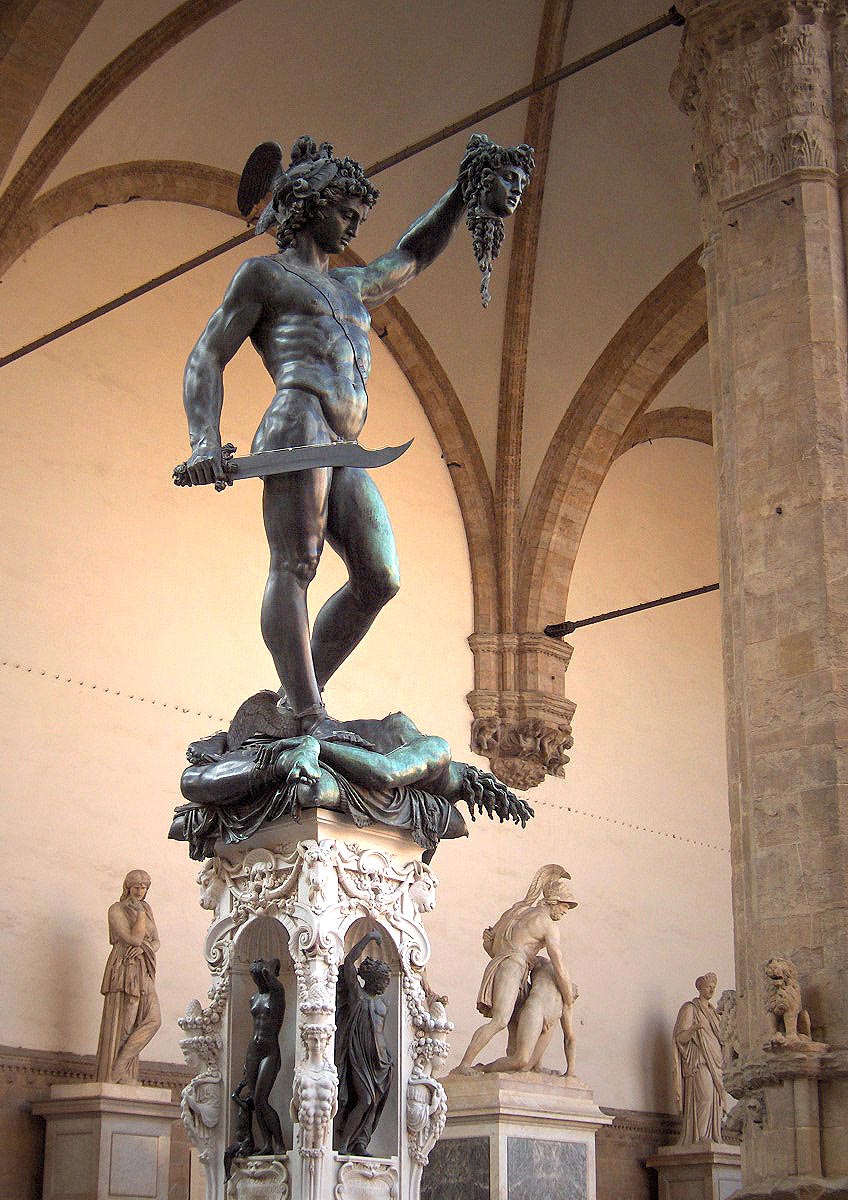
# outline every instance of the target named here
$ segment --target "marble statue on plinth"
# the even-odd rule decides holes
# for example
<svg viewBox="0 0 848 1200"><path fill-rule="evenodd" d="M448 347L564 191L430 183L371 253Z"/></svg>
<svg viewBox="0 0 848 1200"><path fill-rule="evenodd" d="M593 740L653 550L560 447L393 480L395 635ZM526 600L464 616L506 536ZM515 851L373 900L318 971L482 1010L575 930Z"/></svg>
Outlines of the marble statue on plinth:
<svg viewBox="0 0 848 1200"><path fill-rule="evenodd" d="M675 1096L682 1115L682 1126L679 1145L703 1142L721 1142L725 1099L723 1083L723 1051L720 1027L720 1017L711 1001L716 989L717 976L711 972L696 978L695 985L698 995L680 1006L673 1033L676 1069L675 1076Z"/></svg>
<svg viewBox="0 0 848 1200"><path fill-rule="evenodd" d="M152 910L145 898L151 883L150 875L145 870L132 870L125 876L121 897L108 910L109 937L112 947L105 968L101 989L104 999L96 1063L96 1079L103 1082L132 1083L138 1079L138 1056L154 1036L161 1024L159 1001L155 990L156 956L160 943Z"/></svg>
<svg viewBox="0 0 848 1200"><path fill-rule="evenodd" d="M511 906L483 936L483 945L491 960L483 974L476 1008L490 1020L474 1032L456 1073L525 1071L537 1069L557 1021L562 1028L568 1075L573 1075L575 1042L571 1017L575 993L563 959L557 925L564 913L578 904L567 882L571 875L557 864L550 864L537 871L524 899ZM509 1027L507 1054L489 1064L477 1064L476 1057L495 1035ZM537 953L544 948L547 958Z"/></svg>
<svg viewBox="0 0 848 1200"><path fill-rule="evenodd" d="M736 1193L741 1183L740 1149L736 1142L750 1106L749 1097L734 1106L726 1118L725 1111L730 1098L724 1086L724 1070L732 1071L738 1058L738 1042L736 1032L736 993L732 990L724 991L717 1007L712 1002L717 984L717 976L709 971L695 980L697 995L682 1005L675 1021L672 1041L675 1061L675 1098L682 1115L681 1132L677 1143L660 1147L645 1163L658 1174L660 1196L673 1200L693 1196L728 1196Z"/></svg>

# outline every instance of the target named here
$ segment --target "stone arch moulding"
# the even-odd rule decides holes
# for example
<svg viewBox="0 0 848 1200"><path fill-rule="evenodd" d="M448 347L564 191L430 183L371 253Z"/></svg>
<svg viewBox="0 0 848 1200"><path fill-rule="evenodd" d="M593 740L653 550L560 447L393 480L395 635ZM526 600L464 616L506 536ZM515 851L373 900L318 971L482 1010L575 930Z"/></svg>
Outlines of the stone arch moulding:
<svg viewBox="0 0 848 1200"><path fill-rule="evenodd" d="M571 722L576 706L566 697L565 678L573 647L545 636L543 627L562 619L574 560L589 513L610 465L626 445L628 435L640 441L643 433L636 423L665 385L706 341L706 295L699 248L684 259L637 307L599 357L575 395L550 444L538 476L521 526L515 629L493 635L479 631L470 639L475 658L475 690L467 697L473 713L472 748L489 758L495 773L512 787L527 788L541 783L546 774L562 776L572 742ZM650 413L649 429L670 421Z"/></svg>
<svg viewBox="0 0 848 1200"><path fill-rule="evenodd" d="M479 445L452 384L428 342L406 310L395 298L373 311L373 326L411 384L434 432L450 474L462 516L469 552L474 600L475 629L488 632L495 628L497 597L493 496ZM238 217L235 200L239 176L220 168L191 162L142 160L100 168L72 178L39 197L26 217L17 225L0 263L3 271L39 239L68 220L100 208L136 199L193 204ZM362 260L347 250L345 261L362 266Z"/></svg>
<svg viewBox="0 0 848 1200"><path fill-rule="evenodd" d="M699 247L678 264L634 310L593 365L558 426L541 467L522 523L522 553L517 611L520 630L541 632L546 625L562 619L577 550L597 493L628 432L664 387L706 341L706 291Z"/></svg>
<svg viewBox="0 0 848 1200"><path fill-rule="evenodd" d="M119 94L155 61L211 19L241 0L186 0L138 37L95 75L56 119L16 172L0 198L0 244L17 221L19 214L27 209L51 173L78 138Z"/></svg>
<svg viewBox="0 0 848 1200"><path fill-rule="evenodd" d="M664 438L677 438L695 441L709 446L713 445L712 432L712 420L710 412L683 406L676 406L643 413L633 419L625 431L614 453L614 460L637 445Z"/></svg>

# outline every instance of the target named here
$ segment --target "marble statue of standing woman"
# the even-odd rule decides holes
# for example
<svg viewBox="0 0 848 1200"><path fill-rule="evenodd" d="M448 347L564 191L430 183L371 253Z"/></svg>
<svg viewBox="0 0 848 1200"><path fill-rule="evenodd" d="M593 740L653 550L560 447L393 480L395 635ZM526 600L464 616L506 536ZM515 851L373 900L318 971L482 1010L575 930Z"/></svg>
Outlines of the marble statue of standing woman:
<svg viewBox="0 0 848 1200"><path fill-rule="evenodd" d="M694 983L699 995L683 1004L679 1011L673 1033L676 1064L676 1096L683 1115L680 1145L702 1142L721 1142L724 1107L724 1092L722 1070L723 1057L719 1015L711 1002L717 983L716 975L711 972L698 978Z"/></svg>
<svg viewBox="0 0 848 1200"><path fill-rule="evenodd" d="M112 947L106 964L101 990L104 1000L96 1063L96 1077L100 1082L131 1083L138 1079L138 1056L154 1036L161 1024L160 1006L155 989L156 954L160 945L152 910L145 898L151 883L150 875L145 870L132 870L125 876L121 898L108 909L109 936Z"/></svg>

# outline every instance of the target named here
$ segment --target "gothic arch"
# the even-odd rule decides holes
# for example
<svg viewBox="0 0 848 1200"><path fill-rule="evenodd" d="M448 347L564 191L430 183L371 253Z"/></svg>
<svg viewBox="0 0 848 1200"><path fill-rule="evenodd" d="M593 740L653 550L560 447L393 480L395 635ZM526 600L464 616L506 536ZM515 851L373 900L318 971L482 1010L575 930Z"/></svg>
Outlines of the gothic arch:
<svg viewBox="0 0 848 1200"><path fill-rule="evenodd" d="M522 558L519 572L517 613L519 630L540 632L545 625L561 618L577 551L594 500L629 425L644 411L668 381L706 341L706 293L699 248L688 254L634 310L593 365L561 420L540 468L522 524Z"/></svg>
<svg viewBox="0 0 848 1200"><path fill-rule="evenodd" d="M0 200L0 244L32 201L40 188L73 143L125 88L142 74L152 63L208 21L240 0L186 0L137 38L94 76L59 116L29 154L10 182Z"/></svg>
<svg viewBox="0 0 848 1200"><path fill-rule="evenodd" d="M62 63L68 51L103 0L67 0L58 6L50 0L6 0L5 10L0 18L0 93L5 98L0 110L0 178L5 173L22 135L49 85Z"/></svg>
<svg viewBox="0 0 848 1200"><path fill-rule="evenodd" d="M645 412L634 418L625 431L614 454L614 460L636 445L664 438L678 438L695 441L711 446L713 442L711 414L707 411L683 406L677 406Z"/></svg>

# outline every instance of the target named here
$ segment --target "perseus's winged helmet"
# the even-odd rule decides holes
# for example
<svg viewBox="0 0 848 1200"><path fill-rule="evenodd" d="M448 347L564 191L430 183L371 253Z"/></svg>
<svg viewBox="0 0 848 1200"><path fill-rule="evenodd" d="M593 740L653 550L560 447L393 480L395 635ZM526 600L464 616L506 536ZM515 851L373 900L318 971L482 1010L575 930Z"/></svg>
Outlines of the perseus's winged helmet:
<svg viewBox="0 0 848 1200"><path fill-rule="evenodd" d="M237 197L239 211L247 218L262 198L271 192L271 199L259 217L254 231L257 235L264 232L281 218L285 209L295 200L301 200L318 193L335 179L343 164L333 156L333 146L325 141L318 146L310 136L304 135L293 144L290 165L285 170L282 165L283 153L280 144L270 141L262 143L253 150L242 171Z"/></svg>

